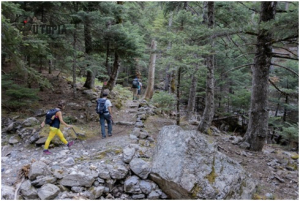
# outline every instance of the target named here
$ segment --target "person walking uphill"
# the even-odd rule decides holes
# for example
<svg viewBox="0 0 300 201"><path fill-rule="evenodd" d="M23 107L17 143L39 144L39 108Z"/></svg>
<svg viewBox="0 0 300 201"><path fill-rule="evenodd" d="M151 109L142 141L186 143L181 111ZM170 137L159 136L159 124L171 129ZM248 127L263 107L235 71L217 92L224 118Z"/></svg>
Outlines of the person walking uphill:
<svg viewBox="0 0 300 201"><path fill-rule="evenodd" d="M139 86L139 81L137 77L136 76L134 80L133 78L132 86L133 96L133 100L138 100L138 89L140 85Z"/></svg>
<svg viewBox="0 0 300 201"><path fill-rule="evenodd" d="M110 100L108 99L107 98L108 95L105 91L103 94L103 98L99 98L97 101L97 103L96 112L99 114L100 122L101 129L102 139L106 138L105 127L105 120L106 120L108 127L108 136L111 137L112 135L112 108L111 110L112 105Z"/></svg>
<svg viewBox="0 0 300 201"><path fill-rule="evenodd" d="M50 126L50 131L47 139L45 143L43 153L46 154L51 154L51 153L48 149L49 145L51 141L55 136L56 135L58 135L61 141L69 147L70 147L75 143L72 141L68 142L65 138L63 134L60 129L60 123L64 124L67 127L73 127L70 125L66 124L63 120L61 109L62 111L65 107L65 106L64 102L60 102L58 105L58 107L53 109L49 110L46 115L46 119L42 122L41 127L44 127L45 124L49 124Z"/></svg>

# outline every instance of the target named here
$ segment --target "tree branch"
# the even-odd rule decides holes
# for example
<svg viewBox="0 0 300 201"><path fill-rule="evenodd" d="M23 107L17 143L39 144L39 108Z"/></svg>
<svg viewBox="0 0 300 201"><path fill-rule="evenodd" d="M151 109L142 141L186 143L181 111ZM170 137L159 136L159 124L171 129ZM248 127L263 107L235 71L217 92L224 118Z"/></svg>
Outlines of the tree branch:
<svg viewBox="0 0 300 201"><path fill-rule="evenodd" d="M287 67L283 66L282 66L278 64L271 63L271 65L277 66L285 69L291 72L299 77L298 73L291 69Z"/></svg>
<svg viewBox="0 0 300 201"><path fill-rule="evenodd" d="M271 84L271 85L275 87L275 89L276 89L285 96L289 96L298 97L298 94L294 93L287 93L281 90L276 86L274 82L272 82L269 78L268 80Z"/></svg>
<svg viewBox="0 0 300 201"><path fill-rule="evenodd" d="M227 74L229 72L239 69L249 66L254 65L252 62L251 64L247 64L240 66L235 67L223 73L223 74Z"/></svg>
<svg viewBox="0 0 300 201"><path fill-rule="evenodd" d="M288 57L284 56L281 56L277 54L272 54L272 57L286 59L299 61L299 59L297 58Z"/></svg>
<svg viewBox="0 0 300 201"><path fill-rule="evenodd" d="M289 41L293 39L296 40L297 40L299 36L298 37L298 33L297 35L288 36L288 37L282 39L274 40L273 40L266 44L267 45L273 44L279 42L285 41Z"/></svg>
<svg viewBox="0 0 300 201"><path fill-rule="evenodd" d="M296 57L297 57L299 56L287 48L275 46L272 47L275 48L282 49L288 52Z"/></svg>

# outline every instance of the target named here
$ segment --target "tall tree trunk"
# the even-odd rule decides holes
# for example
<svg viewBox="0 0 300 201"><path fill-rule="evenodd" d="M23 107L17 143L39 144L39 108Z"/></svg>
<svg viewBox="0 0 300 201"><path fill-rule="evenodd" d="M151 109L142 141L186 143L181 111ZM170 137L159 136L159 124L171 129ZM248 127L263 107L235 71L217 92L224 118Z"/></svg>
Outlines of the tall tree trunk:
<svg viewBox="0 0 300 201"><path fill-rule="evenodd" d="M118 47L115 47L114 56L114 60L113 69L112 69L110 74L109 75L109 79L106 85L103 86L101 92L101 98L105 89L110 89L108 90L112 91L114 87L115 86L119 71L120 63L120 57L118 53ZM116 24L121 24L123 20L120 15L116 17ZM109 42L107 45L107 59L108 59L109 49ZM123 1L117 1L118 6L119 5L123 5ZM119 11L121 15L122 10L119 10ZM107 61L107 66L108 64L108 60ZM110 26L110 25L111 24L107 25Z"/></svg>
<svg viewBox="0 0 300 201"><path fill-rule="evenodd" d="M208 133L209 132L209 128L213 119L215 106L214 105L214 55L212 54L206 57L207 72L206 85L206 94L205 107L204 112L199 125L198 128L199 131L204 133ZM207 3L208 15L208 22L207 20L208 27L212 29L214 25L214 2L209 2ZM211 45L213 49L214 44L213 39L211 39Z"/></svg>
<svg viewBox="0 0 300 201"><path fill-rule="evenodd" d="M75 22L75 29L73 35L73 52L74 50L73 61L72 69L73 75L73 95L75 99L76 97L76 61L77 55L76 46L77 36L76 31L77 33L76 29L77 31L77 25Z"/></svg>
<svg viewBox="0 0 300 201"><path fill-rule="evenodd" d="M177 91L177 116L176 125L178 125L179 127L180 123L180 88L181 72L181 67L179 67L178 70L178 76Z"/></svg>
<svg viewBox="0 0 300 201"><path fill-rule="evenodd" d="M269 69L271 64L272 54L272 46L270 45L272 40L272 34L264 29L260 29L257 38L256 51L254 63L254 66L252 66L252 87L251 102L248 128L244 140L245 142L249 143L249 149L255 151L262 151L267 135L268 129L268 92L269 86L268 82L269 76ZM277 2L261 2L260 23L269 21L275 18L276 6Z"/></svg>
<svg viewBox="0 0 300 201"><path fill-rule="evenodd" d="M109 82L108 80L107 85L103 86L101 92L101 97L105 89L110 89L108 90L112 91L115 85L117 78L120 65L120 58L116 51L115 53L115 55L114 62L112 72L109 78Z"/></svg>
<svg viewBox="0 0 300 201"><path fill-rule="evenodd" d="M109 76L111 73L111 68L109 66L109 54L110 56L109 47L110 46L109 42L107 42L106 49L106 57L105 66L107 70Z"/></svg>
<svg viewBox="0 0 300 201"><path fill-rule="evenodd" d="M48 73L51 74L52 74L52 69L53 65L52 60L51 58L48 62L49 64Z"/></svg>
<svg viewBox="0 0 300 201"><path fill-rule="evenodd" d="M165 78L165 91L166 91L170 92L170 85L171 77L171 73L169 72L170 64L168 64L165 70L166 75ZM168 28L170 31L172 24L172 20L173 14L171 14L169 19ZM172 44L169 40L167 48L167 52L169 52L171 48Z"/></svg>
<svg viewBox="0 0 300 201"><path fill-rule="evenodd" d="M92 51L92 44L91 27L91 22L88 16L84 21L84 32L85 46L85 50L86 56L90 54ZM89 68L89 64L87 64L86 69L87 69L86 74L87 72L86 80L85 84L83 86L89 89L90 89L94 88L94 84L95 78L94 72L88 69ZM88 12L90 11L89 2L88 4L88 8L85 10Z"/></svg>
<svg viewBox="0 0 300 201"><path fill-rule="evenodd" d="M156 41L153 39L151 43L151 54L149 67L148 80L147 87L145 93L145 98L147 99L151 99L153 95L154 89L155 70L156 56Z"/></svg>
<svg viewBox="0 0 300 201"><path fill-rule="evenodd" d="M191 115L194 111L195 107L196 91L197 88L198 76L196 75L198 70L199 70L199 65L197 65L192 75L191 84L190 88L188 104L187 109L187 114L186 116L188 121L190 119Z"/></svg>

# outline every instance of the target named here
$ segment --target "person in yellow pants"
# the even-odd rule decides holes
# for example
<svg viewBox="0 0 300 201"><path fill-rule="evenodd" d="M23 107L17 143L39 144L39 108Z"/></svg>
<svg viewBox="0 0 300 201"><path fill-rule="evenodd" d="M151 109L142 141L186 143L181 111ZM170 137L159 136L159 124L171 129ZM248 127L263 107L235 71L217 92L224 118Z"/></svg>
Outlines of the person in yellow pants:
<svg viewBox="0 0 300 201"><path fill-rule="evenodd" d="M64 124L67 127L73 127L70 125L66 124L63 120L61 109L62 111L65 107L65 106L64 102L60 102L57 108L54 108L58 111L55 114L55 116L50 125L50 131L47 139L45 143L43 153L48 155L52 153L48 150L49 145L51 141L57 134L61 141L69 147L73 145L74 143L73 141L67 142L63 134L59 128L60 128L60 123ZM40 127L44 127L46 118L42 123Z"/></svg>

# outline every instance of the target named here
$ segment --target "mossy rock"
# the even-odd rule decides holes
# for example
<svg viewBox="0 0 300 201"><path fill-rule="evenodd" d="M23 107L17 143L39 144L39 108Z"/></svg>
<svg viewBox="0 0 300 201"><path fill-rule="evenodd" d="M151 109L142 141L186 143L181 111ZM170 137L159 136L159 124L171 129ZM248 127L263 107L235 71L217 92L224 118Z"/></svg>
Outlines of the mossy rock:
<svg viewBox="0 0 300 201"><path fill-rule="evenodd" d="M295 153L290 157L294 160L297 160L299 157L299 155Z"/></svg>

